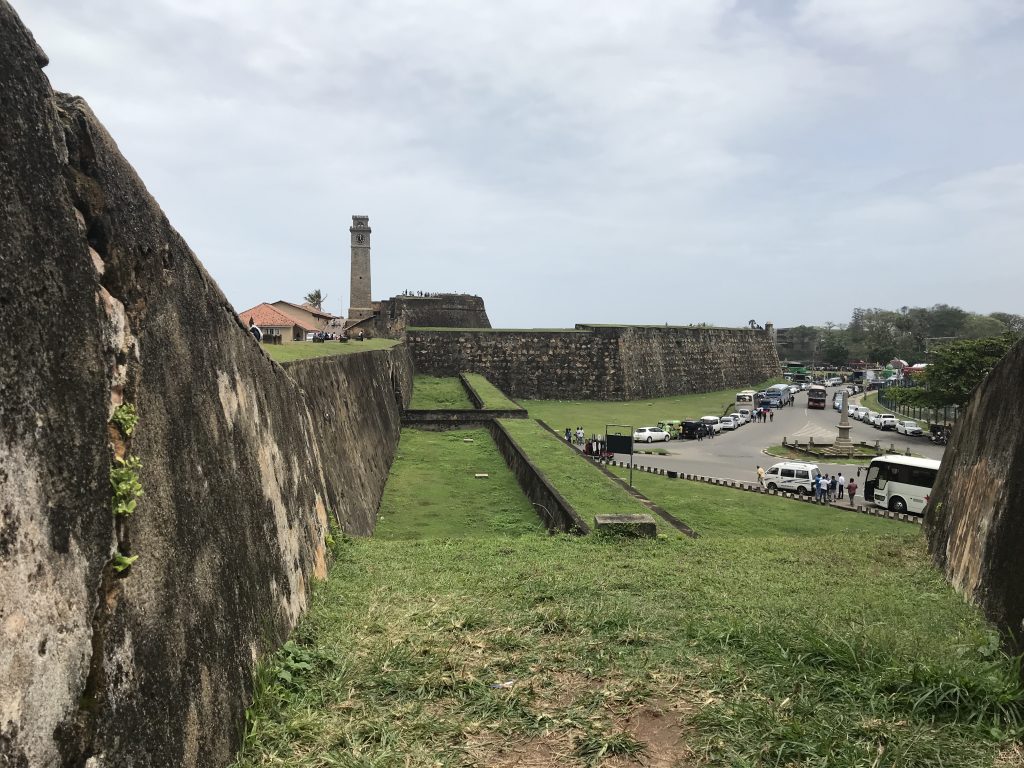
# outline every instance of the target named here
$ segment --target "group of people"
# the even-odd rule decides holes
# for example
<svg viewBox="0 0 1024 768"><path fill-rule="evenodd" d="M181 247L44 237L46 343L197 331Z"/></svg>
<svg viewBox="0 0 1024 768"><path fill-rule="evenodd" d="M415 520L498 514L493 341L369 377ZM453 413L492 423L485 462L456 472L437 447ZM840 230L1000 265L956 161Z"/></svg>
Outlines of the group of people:
<svg viewBox="0 0 1024 768"><path fill-rule="evenodd" d="M774 412L771 408L755 408L750 415L753 421L762 423L767 422L773 422L774 418Z"/></svg>
<svg viewBox="0 0 1024 768"><path fill-rule="evenodd" d="M574 444L582 448L584 455L591 456L602 456L606 451L606 441L596 435L587 438L583 427L578 427L574 430L567 427L564 433L565 441L571 445Z"/></svg>
<svg viewBox="0 0 1024 768"><path fill-rule="evenodd" d="M848 499L849 505L853 507L858 487L855 478L850 478L848 482L841 472L830 476L827 474L823 475L819 472L815 475L813 486L815 501L824 504L843 499L845 495ZM756 468L757 481L761 489L765 487L766 470L759 464Z"/></svg>

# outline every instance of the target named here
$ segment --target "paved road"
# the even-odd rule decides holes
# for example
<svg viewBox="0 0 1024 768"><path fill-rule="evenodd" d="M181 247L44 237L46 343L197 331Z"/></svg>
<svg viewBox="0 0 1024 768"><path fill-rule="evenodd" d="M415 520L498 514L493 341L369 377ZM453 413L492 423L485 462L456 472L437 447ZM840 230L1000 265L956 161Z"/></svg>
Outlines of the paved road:
<svg viewBox="0 0 1024 768"><path fill-rule="evenodd" d="M840 415L830 407L825 410L806 410L806 393L798 393L793 405L775 411L774 421L767 423L749 423L732 432L722 432L713 439L673 441L666 443L655 443L654 447L663 448L670 453L664 456L638 454L633 458L636 464L752 483L756 478L756 465L766 466L784 460L763 454L764 448L781 444L783 437L827 436L834 440ZM900 452L909 447L912 453L941 460L944 448L933 444L925 437L909 438L891 431L884 432L850 418L852 441L879 441L883 449L893 444ZM807 459L819 465L823 473L832 474L841 470L848 477L856 474L856 467L862 466ZM620 455L616 458L624 461L629 457ZM829 405L832 399L830 390Z"/></svg>

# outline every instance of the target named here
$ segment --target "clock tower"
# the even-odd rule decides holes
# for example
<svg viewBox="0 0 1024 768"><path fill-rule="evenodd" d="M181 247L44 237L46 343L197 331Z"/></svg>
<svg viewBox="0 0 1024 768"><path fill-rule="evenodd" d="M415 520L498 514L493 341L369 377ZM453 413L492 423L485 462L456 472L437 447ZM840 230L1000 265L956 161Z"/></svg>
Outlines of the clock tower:
<svg viewBox="0 0 1024 768"><path fill-rule="evenodd" d="M351 237L351 259L350 304L347 317L349 323L371 317L372 315L370 241L371 229L368 224L368 216L353 215L350 229Z"/></svg>

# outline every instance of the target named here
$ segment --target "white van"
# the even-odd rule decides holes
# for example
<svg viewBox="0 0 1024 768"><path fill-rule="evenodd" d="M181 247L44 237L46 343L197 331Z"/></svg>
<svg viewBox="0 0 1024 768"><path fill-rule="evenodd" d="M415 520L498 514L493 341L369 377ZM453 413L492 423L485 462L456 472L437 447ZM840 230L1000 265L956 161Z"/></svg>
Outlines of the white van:
<svg viewBox="0 0 1024 768"><path fill-rule="evenodd" d="M716 416L710 415L708 416L701 417L700 421L713 430L716 434L722 432L722 427L720 418Z"/></svg>
<svg viewBox="0 0 1024 768"><path fill-rule="evenodd" d="M765 479L765 487L769 490L776 490L810 496L813 492L813 482L816 475L821 473L817 464L801 462L783 462L771 466L766 470Z"/></svg>

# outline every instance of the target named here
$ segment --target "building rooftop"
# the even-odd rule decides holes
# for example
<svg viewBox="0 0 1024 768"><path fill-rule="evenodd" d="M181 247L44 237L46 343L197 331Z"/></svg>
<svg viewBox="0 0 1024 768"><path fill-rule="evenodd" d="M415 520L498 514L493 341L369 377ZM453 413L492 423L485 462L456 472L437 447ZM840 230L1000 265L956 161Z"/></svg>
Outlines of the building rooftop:
<svg viewBox="0 0 1024 768"><path fill-rule="evenodd" d="M290 317L268 303L263 303L239 313L239 316L246 326L251 318L254 323L262 328L267 327L286 327L297 326L307 331L317 331L317 328L311 327Z"/></svg>

